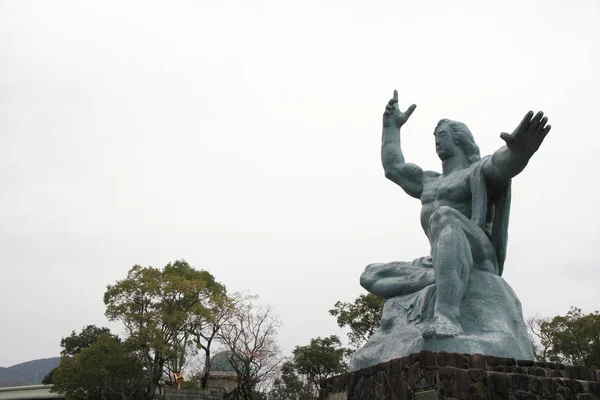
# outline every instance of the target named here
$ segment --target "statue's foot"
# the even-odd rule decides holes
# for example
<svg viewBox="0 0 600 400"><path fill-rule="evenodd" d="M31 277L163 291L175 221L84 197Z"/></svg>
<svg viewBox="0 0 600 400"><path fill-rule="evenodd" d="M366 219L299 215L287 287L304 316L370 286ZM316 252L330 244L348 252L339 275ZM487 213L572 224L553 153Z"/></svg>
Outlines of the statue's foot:
<svg viewBox="0 0 600 400"><path fill-rule="evenodd" d="M422 333L423 338L427 339L435 337L444 338L453 337L458 335L462 333L462 329L459 323L453 321L447 317L437 315L439 316L435 316L433 320Z"/></svg>

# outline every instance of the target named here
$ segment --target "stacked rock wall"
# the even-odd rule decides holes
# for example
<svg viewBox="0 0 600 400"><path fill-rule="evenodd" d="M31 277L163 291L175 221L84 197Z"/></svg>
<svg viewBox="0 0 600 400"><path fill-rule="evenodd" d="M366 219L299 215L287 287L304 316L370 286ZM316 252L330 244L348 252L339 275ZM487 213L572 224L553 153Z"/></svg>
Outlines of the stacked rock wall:
<svg viewBox="0 0 600 400"><path fill-rule="evenodd" d="M321 382L320 400L398 400L421 399L507 399L511 400L530 399L580 400L595 399L600 400L600 371L591 370L585 367L488 356L440 352L421 351L422 352L383 363L371 367L330 378Z"/></svg>
<svg viewBox="0 0 600 400"><path fill-rule="evenodd" d="M164 400L222 400L224 396L223 392L218 390L206 390L183 389L177 390L176 388L166 387L164 390Z"/></svg>

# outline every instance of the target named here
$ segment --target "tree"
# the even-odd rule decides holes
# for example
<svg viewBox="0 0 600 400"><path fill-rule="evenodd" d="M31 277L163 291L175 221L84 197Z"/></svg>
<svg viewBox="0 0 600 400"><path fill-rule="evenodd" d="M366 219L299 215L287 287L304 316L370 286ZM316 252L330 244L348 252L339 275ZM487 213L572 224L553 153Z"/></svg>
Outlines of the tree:
<svg viewBox="0 0 600 400"><path fill-rule="evenodd" d="M73 330L69 337L62 338L60 345L62 349L60 353L61 357L71 357L76 355L86 348L96 343L100 336L108 336L118 341L119 341L118 337L110 332L109 328L103 327L98 327L94 325L88 325L78 334ZM46 375L42 381L43 384L53 384L53 377L56 367Z"/></svg>
<svg viewBox="0 0 600 400"><path fill-rule="evenodd" d="M348 367L347 359L352 352L348 349L343 347L339 337L332 334L331 337L311 339L309 345L305 346L296 346L293 352L293 359L290 365L294 372L303 377L313 386L314 394L318 394L321 380L347 371Z"/></svg>
<svg viewBox="0 0 600 400"><path fill-rule="evenodd" d="M300 377L295 370L294 363L290 361L286 361L282 365L280 370L281 374L274 382L273 387L268 395L268 400L316 400L317 398L314 391L313 385L307 381L306 377Z"/></svg>
<svg viewBox="0 0 600 400"><path fill-rule="evenodd" d="M219 296L212 296L207 303L208 315L196 317L192 318L189 330L192 340L198 349L204 352L204 368L200 382L201 389L206 389L210 375L212 358L211 355L211 347L222 327L232 319L238 306L255 297L240 293L235 293L229 296L224 293Z"/></svg>
<svg viewBox="0 0 600 400"><path fill-rule="evenodd" d="M600 369L600 313L596 312L584 315L579 308L572 307L565 316L556 316L552 319L536 317L530 320L530 331L539 343L536 354L537 358L544 361L567 363L584 366L594 369Z"/></svg>
<svg viewBox="0 0 600 400"><path fill-rule="evenodd" d="M111 336L117 340L118 340L117 336L111 334L110 329L105 327L98 327L94 325L88 325L78 334L74 331L72 331L71 335L62 339L60 344L63 349L60 354L62 357L73 356L79 354L84 349L95 343L100 336Z"/></svg>
<svg viewBox="0 0 600 400"><path fill-rule="evenodd" d="M225 347L229 354L229 361L237 376L238 386L233 394L233 399L255 400L262 384L267 382L274 376L281 361L280 352L276 342L277 329L281 324L269 307L256 307L250 301L246 301L235 309L231 319L222 326L217 338Z"/></svg>
<svg viewBox="0 0 600 400"><path fill-rule="evenodd" d="M143 400L146 383L142 366L138 359L129 352L125 348L118 339L110 335L100 335L94 343L72 356L63 357L59 365L53 372L52 379L53 383L52 392L63 394L67 400Z"/></svg>
<svg viewBox="0 0 600 400"><path fill-rule="evenodd" d="M533 348L534 356L535 360L540 361L548 361L548 351L551 346L551 337L549 336L547 331L541 329L542 325L551 321L551 319L537 315L527 319L526 323L528 328L528 335Z"/></svg>
<svg viewBox="0 0 600 400"><path fill-rule="evenodd" d="M340 328L348 327L350 330L348 337L351 345L355 348L360 348L378 328L380 324L383 307L385 300L370 293L366 295L361 295L355 299L354 303L336 302L333 309L329 310L330 315L337 317L337 323Z"/></svg>
<svg viewBox="0 0 600 400"><path fill-rule="evenodd" d="M147 375L146 399L154 398L160 380L164 374L172 378L174 373L180 374L193 350L190 327L202 320L210 320L210 311L206 304L213 299L225 295L226 289L207 271L194 269L186 262L182 260L167 264L162 270L151 267L144 268L138 265L131 268L125 279L107 287L103 300L107 306L106 315L111 322L117 320L123 323L128 332L127 345L139 354Z"/></svg>

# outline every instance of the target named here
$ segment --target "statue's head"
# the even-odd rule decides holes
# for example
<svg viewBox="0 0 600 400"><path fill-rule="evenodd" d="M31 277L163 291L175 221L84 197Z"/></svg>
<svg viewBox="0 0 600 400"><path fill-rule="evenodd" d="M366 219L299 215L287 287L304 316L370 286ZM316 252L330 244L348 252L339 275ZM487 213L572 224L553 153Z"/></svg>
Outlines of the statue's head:
<svg viewBox="0 0 600 400"><path fill-rule="evenodd" d="M439 157L443 160L453 156L460 152L472 163L481 159L479 148L475 142L474 138L467 126L463 123L446 119L442 119L438 123L434 131L436 147L436 151Z"/></svg>

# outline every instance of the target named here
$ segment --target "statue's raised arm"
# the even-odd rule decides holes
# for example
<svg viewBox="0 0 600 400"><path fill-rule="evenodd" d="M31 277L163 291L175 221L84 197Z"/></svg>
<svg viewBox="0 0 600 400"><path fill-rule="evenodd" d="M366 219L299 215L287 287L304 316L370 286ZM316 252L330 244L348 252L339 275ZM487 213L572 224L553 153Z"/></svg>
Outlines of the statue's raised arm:
<svg viewBox="0 0 600 400"><path fill-rule="evenodd" d="M551 126L547 125L548 119L541 111L534 115L533 111L529 111L511 135L503 132L500 136L507 144L495 152L491 158L491 162L484 165L483 170L486 177L489 181L501 184L512 178L521 172L525 167L529 160L538 149L551 128Z"/></svg>
<svg viewBox="0 0 600 400"><path fill-rule="evenodd" d="M394 90L393 98L387 104L383 117L383 122L381 156L382 162L386 177L400 186L409 195L416 198L420 198L423 190L423 170L415 164L406 163L401 148L400 133L400 129L407 121L417 106L413 103L405 112L401 112L398 107L398 91Z"/></svg>

